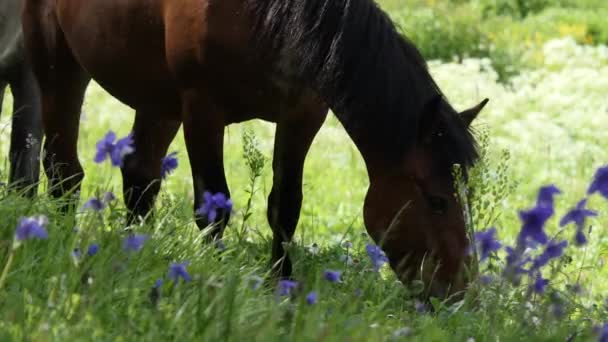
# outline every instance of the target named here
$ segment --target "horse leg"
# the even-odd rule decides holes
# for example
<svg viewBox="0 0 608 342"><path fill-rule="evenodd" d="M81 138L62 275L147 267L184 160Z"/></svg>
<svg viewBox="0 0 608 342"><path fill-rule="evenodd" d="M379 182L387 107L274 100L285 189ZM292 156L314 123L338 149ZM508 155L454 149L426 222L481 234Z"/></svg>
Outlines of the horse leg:
<svg viewBox="0 0 608 342"><path fill-rule="evenodd" d="M86 88L90 79L74 58L56 21L56 16L47 14L46 2L26 1L22 18L23 22L24 40L34 74L38 82L41 94L41 104L43 129L46 137L44 145L43 163L49 182L51 196L57 198L62 196L69 190L78 191L84 174L77 155L77 142L81 108ZM69 202L61 208L64 212L77 202L77 196L73 196Z"/></svg>
<svg viewBox="0 0 608 342"><path fill-rule="evenodd" d="M182 116L185 140L191 165L194 190L194 208L195 212L203 206L204 192L225 194L228 199L230 195L225 176L223 161L224 121L221 110L213 102L206 92L194 90L187 90L182 92ZM201 230L211 225L210 234L205 237L207 242L221 238L231 214L225 210L219 210L218 214L213 222L209 222L208 216L198 213L196 215L196 223Z"/></svg>
<svg viewBox="0 0 608 342"><path fill-rule="evenodd" d="M2 112L3 98L4 100L5 89L7 85L6 81L0 80L0 116Z"/></svg>
<svg viewBox="0 0 608 342"><path fill-rule="evenodd" d="M37 84L30 68L23 64L17 74L14 80L11 81L11 87L14 99L14 105L13 109L11 141L9 157L11 164L9 181L17 190L21 191L25 190L28 197L36 196L40 170L40 151L42 139L42 124L40 116L40 96Z"/></svg>
<svg viewBox="0 0 608 342"><path fill-rule="evenodd" d="M156 113L137 110L132 132L134 140L134 152L125 156L121 170L123 178L123 192L126 206L128 210L128 223L130 224L139 217L145 217L154 205L154 201L160 189L161 163L171 142L174 138L181 124L180 120L169 120Z"/></svg>
<svg viewBox="0 0 608 342"><path fill-rule="evenodd" d="M305 158L316 134L324 122L327 112L327 107L323 104L315 102L301 105L283 119L277 123L275 137L273 161L273 185L268 200L267 217L273 232L271 263L274 271L281 277L290 277L292 270L292 264L282 244L292 240L299 218L302 201L302 178Z"/></svg>

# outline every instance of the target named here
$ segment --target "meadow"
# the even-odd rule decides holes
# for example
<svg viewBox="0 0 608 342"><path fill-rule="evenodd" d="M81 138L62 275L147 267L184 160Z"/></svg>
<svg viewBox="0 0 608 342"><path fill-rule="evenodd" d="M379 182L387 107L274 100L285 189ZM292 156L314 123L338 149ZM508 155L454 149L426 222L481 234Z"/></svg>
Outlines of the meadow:
<svg viewBox="0 0 608 342"><path fill-rule="evenodd" d="M464 300L449 304L435 299L426 305L414 299L420 288L399 283L387 265L376 273L364 247L371 242L362 223L362 205L368 182L362 158L334 116L329 116L309 153L304 172L304 202L295 240L289 248L294 262L294 277L302 286L301 293L284 296L272 285L259 284L268 272L271 232L266 219L266 199L271 187L274 125L256 120L226 128L225 166L235 211L223 240L225 247L204 246L192 216L192 179L181 132L168 150L177 152L179 167L164 181L153 221L132 228L148 237L140 248L125 249L124 211L120 171L109 163L95 164L95 143L111 130L124 137L130 130L134 113L93 83L88 90L81 120L79 154L86 175L82 185L81 206L89 199L112 190L118 198L101 211L80 210L73 216L58 215L58 203L45 195L46 180L43 176L38 199L26 200L0 187L0 268L7 272L0 279L0 340L105 340L120 341L143 340L418 340L429 341L608 340L608 274L607 199L595 193L586 204L599 215L587 218L584 228L587 244L576 246L574 225L559 227L560 218L586 196L597 169L608 164L608 4L602 0L492 0L384 0L379 3L420 48L435 79L456 109L463 109L487 97L491 100L474 125L485 152L470 181L471 229L480 232L494 226L503 246L515 246L522 224L518 211L534 207L540 187L552 184L562 190L555 198L555 213L544 227L551 238L569 245L555 254L542 271L547 283L539 292L535 278L524 277L518 284L505 277L506 251L503 247L479 264L481 277L473 283ZM15 231L20 217L48 216L47 239L16 240ZM7 92L0 124L0 181L7 181L11 98ZM185 262L189 280L175 281L175 263ZM257 178L249 166L252 158L265 161ZM324 271L341 271L340 282L328 281ZM530 253L537 257L544 251L542 246Z"/></svg>

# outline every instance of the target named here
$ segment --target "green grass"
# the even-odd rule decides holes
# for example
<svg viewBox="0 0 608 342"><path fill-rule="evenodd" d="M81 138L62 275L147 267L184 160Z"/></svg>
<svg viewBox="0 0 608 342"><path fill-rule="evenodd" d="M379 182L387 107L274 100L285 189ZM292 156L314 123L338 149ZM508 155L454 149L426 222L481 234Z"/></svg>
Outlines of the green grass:
<svg viewBox="0 0 608 342"><path fill-rule="evenodd" d="M33 202L0 192L0 268L6 265L18 217L42 214L49 216L49 240L27 241L16 250L5 284L0 289L0 340L245 340L391 340L396 339L464 341L471 337L479 341L594 339L592 327L607 320L608 239L606 233L608 202L593 196L589 206L600 211L585 249L572 248L544 274L553 280L545 296L527 296L525 283L516 288L499 282L486 286L475 284L465 302L451 307L434 301L435 313L417 313L412 296L417 288L401 286L386 266L380 274L372 272L363 247L368 240L361 218L361 209L368 182L361 156L335 118L331 115L318 135L306 161L304 177L304 202L299 226L291 250L295 278L304 284L303 293L292 300L276 296L271 286L251 290L252 277L267 275L271 233L265 218L266 198L271 188L271 170L266 165L252 201L252 216L247 220L245 237L238 236L248 198L249 172L243 154L242 133L251 128L259 142L258 149L269 159L272 155L273 125L257 121L231 126L226 130L225 166L236 210L226 234L227 251L220 254L212 247L203 247L192 217L192 184L182 134L169 149L179 151L180 166L163 185L154 221L134 228L138 232L152 235L139 253L128 253L122 250L124 208L120 199L101 215L88 213L65 217L56 213L56 203L43 194ZM582 45L568 39L538 43L544 55L534 70L519 69L508 85L500 82L491 60L463 58L462 62L430 62L431 71L453 104L461 110L488 96L492 100L474 127L489 134L486 159L472 185L482 199L472 204L476 230L494 224L503 243L512 245L520 226L516 210L532 207L538 187L553 182L563 190L556 203L558 217L582 198L596 168L608 162L608 99L608 59L605 48ZM116 101L94 84L88 90L80 132L79 153L86 175L82 188L82 202L96 193L111 190L120 195L121 181L119 170L92 162L95 142L110 128L123 135L129 131L134 112ZM166 280L156 304L149 297L155 279L166 276L169 262L188 260L193 281L174 285ZM7 156L10 96L6 98L0 123L0 156ZM100 244L99 254L78 260L70 256L75 247L85 250L92 241ZM335 285L322 279L324 269L344 270L343 282ZM311 306L303 302L303 295L312 290L319 292L319 303ZM482 266L483 274L496 274L501 266L499 259ZM578 281L585 291L580 295L569 293L565 287ZM564 303L565 316L555 317L551 312L556 302ZM2 158L0 180L6 181L7 160ZM549 232L557 233L557 216L548 223ZM505 198L496 193L510 185L515 185ZM307 249L313 242L321 247L316 255ZM574 231L571 227L559 236L570 239ZM352 250L341 247L344 240L354 242ZM399 10L400 2L387 3L387 8ZM354 263L346 265L342 258L348 253ZM549 15L551 8L537 15ZM513 27L526 24L517 20Z"/></svg>

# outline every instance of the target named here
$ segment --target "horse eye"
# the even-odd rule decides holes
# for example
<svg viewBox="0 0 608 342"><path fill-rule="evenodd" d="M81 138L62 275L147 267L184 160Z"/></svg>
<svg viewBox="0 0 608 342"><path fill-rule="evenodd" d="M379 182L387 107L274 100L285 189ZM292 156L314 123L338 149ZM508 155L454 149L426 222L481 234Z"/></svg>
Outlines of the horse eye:
<svg viewBox="0 0 608 342"><path fill-rule="evenodd" d="M429 205L433 213L438 214L443 214L447 211L448 203L448 202L445 198L436 196L428 196L428 199Z"/></svg>

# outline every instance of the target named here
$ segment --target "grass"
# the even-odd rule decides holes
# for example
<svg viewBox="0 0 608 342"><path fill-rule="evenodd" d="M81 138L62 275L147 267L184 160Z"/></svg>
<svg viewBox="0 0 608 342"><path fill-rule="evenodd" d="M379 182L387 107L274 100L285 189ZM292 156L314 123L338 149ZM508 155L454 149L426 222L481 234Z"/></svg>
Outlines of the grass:
<svg viewBox="0 0 608 342"><path fill-rule="evenodd" d="M476 284L467 301L450 307L434 300L435 313L416 311L415 287L403 287L386 267L378 274L373 271L364 249L367 238L360 215L368 182L362 159L336 119L331 115L318 135L306 161L304 177L304 203L295 241L291 247L295 278L303 284L302 293L292 300L277 296L272 285L253 290L251 284L268 272L270 230L265 217L266 199L271 187L271 171L267 161L251 200L251 215L245 223L246 235L238 235L249 198L250 173L243 152L243 136L247 129L255 133L258 150L269 159L272 155L273 125L257 121L231 126L226 130L225 166L236 210L227 232L225 253L202 245L192 218L192 182L181 133L169 149L178 151L180 166L163 185L154 221L134 228L151 236L140 252L127 252L122 249L124 208L120 199L99 215L90 213L62 216L56 213L56 203L43 194L31 202L0 191L0 268L6 264L19 217L43 214L49 217L49 239L27 241L17 248L4 286L0 290L0 340L286 340L468 340L535 340L596 339L593 328L608 318L606 299L608 269L605 265L608 250L606 200L592 196L589 206L601 212L598 218L589 221L594 228L584 249L571 248L544 274L552 280L545 295L528 296L526 282L517 288L498 281L486 286ZM508 84L502 83L491 59L463 58L458 62L430 61L431 72L454 105L461 110L488 96L492 100L474 127L488 134L486 156L473 183L482 199L472 204L476 230L494 224L503 243L513 245L520 226L517 210L532 207L539 186L555 182L564 192L556 200L557 217L548 222L549 232L558 233L557 218L584 196L595 169L608 161L608 125L606 91L608 87L608 59L603 46L593 46L567 38L533 43L543 56L533 70L519 68ZM129 132L134 113L93 84L88 91L80 132L79 152L86 175L82 188L82 201L110 189L120 195L120 172L106 164L93 164L94 144L111 128L121 136ZM170 262L188 261L192 282L173 284L166 277ZM0 156L8 155L9 117L5 114L0 122ZM504 252L482 266L482 274L499 274ZM84 251L93 241L101 245L98 255L73 258L72 251L77 247ZM342 283L330 283L322 278L324 269L343 270ZM303 296L314 289L318 294L318 304L306 305ZM584 293L574 295L566 286L580 282ZM151 292L157 278L166 278L158 294ZM543 16L560 8L549 8L522 20ZM561 317L553 313L558 302L566 313ZM571 227L559 235L569 240L574 232ZM399 12L400 1L385 6ZM10 95L5 101L3 114L11 105ZM315 242L320 246L317 254L309 247ZM344 248L345 240L353 243L353 248ZM0 172L1 180L6 180L6 172ZM512 25L524 25L519 18ZM7 170L5 158L0 169ZM478 301L469 300L478 292Z"/></svg>

